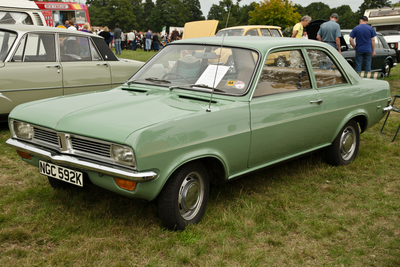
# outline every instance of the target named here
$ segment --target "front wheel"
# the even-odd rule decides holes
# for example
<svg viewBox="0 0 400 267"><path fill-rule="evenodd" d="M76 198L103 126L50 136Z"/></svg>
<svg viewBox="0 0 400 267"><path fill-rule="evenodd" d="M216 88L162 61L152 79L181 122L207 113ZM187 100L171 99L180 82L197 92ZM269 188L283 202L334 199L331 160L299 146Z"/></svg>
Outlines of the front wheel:
<svg viewBox="0 0 400 267"><path fill-rule="evenodd" d="M197 162L193 162L183 166L174 173L169 179L162 190L157 199L157 207L159 216L164 226L171 230L184 230L187 225L192 224L197 224L202 218L205 212L207 202L209 194L209 185L208 176L203 164Z"/></svg>
<svg viewBox="0 0 400 267"><path fill-rule="evenodd" d="M328 148L326 152L326 159L327 163L333 165L333 166L346 165L350 163L355 159L358 152L359 146L359 137L360 137L358 125L355 120L350 120L341 130L333 142Z"/></svg>
<svg viewBox="0 0 400 267"><path fill-rule="evenodd" d="M382 70L386 78L387 77L390 75L391 68L391 65L389 61L390 60L386 60L384 64L384 66Z"/></svg>

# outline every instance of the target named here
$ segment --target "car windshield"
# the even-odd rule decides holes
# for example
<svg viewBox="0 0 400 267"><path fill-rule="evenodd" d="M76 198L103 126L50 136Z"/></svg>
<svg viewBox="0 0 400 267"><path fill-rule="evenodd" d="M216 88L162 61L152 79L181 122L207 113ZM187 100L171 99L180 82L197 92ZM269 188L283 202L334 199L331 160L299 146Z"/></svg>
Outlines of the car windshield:
<svg viewBox="0 0 400 267"><path fill-rule="evenodd" d="M240 28L236 29L231 29L221 30L215 35L218 36L243 36L244 30L243 28Z"/></svg>
<svg viewBox="0 0 400 267"><path fill-rule="evenodd" d="M4 61L4 60L9 52L17 36L15 33L13 33L5 31L0 31L0 62Z"/></svg>
<svg viewBox="0 0 400 267"><path fill-rule="evenodd" d="M178 45L168 45L154 57L139 71L130 79L129 83L142 83L155 84L168 87L172 90L176 88L203 91L211 91L213 87L216 93L220 93L232 95L243 95L249 87L258 59L258 53L250 49L226 47L206 45Z"/></svg>

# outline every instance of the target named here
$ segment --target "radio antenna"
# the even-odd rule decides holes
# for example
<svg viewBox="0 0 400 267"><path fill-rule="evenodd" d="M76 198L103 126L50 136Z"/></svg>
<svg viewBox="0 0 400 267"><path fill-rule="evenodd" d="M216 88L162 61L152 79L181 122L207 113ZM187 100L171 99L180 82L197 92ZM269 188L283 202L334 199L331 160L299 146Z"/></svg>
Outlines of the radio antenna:
<svg viewBox="0 0 400 267"><path fill-rule="evenodd" d="M211 112L211 104L214 91L215 87L216 78L218 73L218 69L220 62L221 57L222 55L222 51L225 35L223 35L223 36L220 49L220 56L219 56L217 65L214 79L212 89L209 105L208 109L205 111L210 112ZM230 12L232 4L229 6L227 20L226 19L226 24L225 28L227 28L227 25L229 20Z"/></svg>

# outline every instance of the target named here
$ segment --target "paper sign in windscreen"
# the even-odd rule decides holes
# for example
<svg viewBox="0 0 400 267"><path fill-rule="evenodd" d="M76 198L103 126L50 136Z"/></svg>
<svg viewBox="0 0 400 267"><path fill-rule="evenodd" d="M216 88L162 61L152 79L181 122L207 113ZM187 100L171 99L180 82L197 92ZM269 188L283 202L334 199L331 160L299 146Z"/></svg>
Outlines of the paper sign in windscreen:
<svg viewBox="0 0 400 267"><path fill-rule="evenodd" d="M228 66L214 65L209 65L196 82L195 84L204 84L210 87L217 86L227 72L229 68ZM217 76L216 74L217 71ZM214 82L215 79L215 84Z"/></svg>

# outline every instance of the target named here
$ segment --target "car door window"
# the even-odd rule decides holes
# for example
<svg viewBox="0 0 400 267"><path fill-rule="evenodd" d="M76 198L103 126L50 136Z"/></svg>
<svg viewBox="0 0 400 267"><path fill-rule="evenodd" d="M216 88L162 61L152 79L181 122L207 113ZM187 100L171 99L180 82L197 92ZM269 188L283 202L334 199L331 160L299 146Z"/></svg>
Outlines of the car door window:
<svg viewBox="0 0 400 267"><path fill-rule="evenodd" d="M381 42L377 36L375 36L375 49L383 49L383 46Z"/></svg>
<svg viewBox="0 0 400 267"><path fill-rule="evenodd" d="M304 89L310 89L311 87L309 76L307 69L304 62L304 59L300 50L286 50L272 53L268 55L258 84L255 92L254 97L264 96L278 93L282 93Z"/></svg>
<svg viewBox="0 0 400 267"><path fill-rule="evenodd" d="M54 34L42 34L30 33L24 36L21 40L18 48L16 52L13 57L12 61L17 62L56 62L55 43Z"/></svg>
<svg viewBox="0 0 400 267"><path fill-rule="evenodd" d="M102 59L94 44L91 41L90 44L90 49L92 56L92 60L95 61L102 61Z"/></svg>
<svg viewBox="0 0 400 267"><path fill-rule="evenodd" d="M259 35L256 29L250 29L252 30L248 30L245 35L246 36L259 36Z"/></svg>
<svg viewBox="0 0 400 267"><path fill-rule="evenodd" d="M0 62L4 60L11 49L12 46L17 36L15 33L8 32L6 31L0 31Z"/></svg>
<svg viewBox="0 0 400 267"><path fill-rule="evenodd" d="M60 46L61 60L62 62L75 61L92 61L91 51L89 43L89 38L85 37L66 35L60 35L59 40L60 38Z"/></svg>
<svg viewBox="0 0 400 267"><path fill-rule="evenodd" d="M263 36L271 36L271 34L269 30L267 29L260 29L262 37Z"/></svg>
<svg viewBox="0 0 400 267"><path fill-rule="evenodd" d="M346 81L338 68L336 64L329 55L325 52L321 50L312 49L308 49L307 52L309 58L314 72L316 82L318 88L328 86L346 83Z"/></svg>
<svg viewBox="0 0 400 267"><path fill-rule="evenodd" d="M279 31L280 30L274 29L270 29L273 37L281 37L281 35Z"/></svg>

